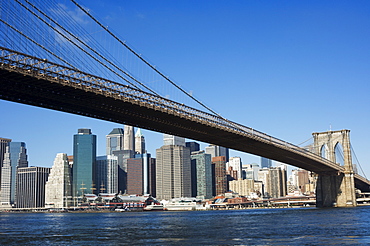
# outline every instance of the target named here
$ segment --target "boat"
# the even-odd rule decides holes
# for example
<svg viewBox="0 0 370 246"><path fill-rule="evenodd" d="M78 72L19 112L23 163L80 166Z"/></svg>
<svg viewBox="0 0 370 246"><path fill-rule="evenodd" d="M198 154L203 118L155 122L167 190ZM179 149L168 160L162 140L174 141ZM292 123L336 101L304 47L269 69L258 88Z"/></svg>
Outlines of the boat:
<svg viewBox="0 0 370 246"><path fill-rule="evenodd" d="M169 202L165 204L164 205L164 209L170 211L189 211L196 210L198 200L194 198L176 198L174 199L173 199Z"/></svg>
<svg viewBox="0 0 370 246"><path fill-rule="evenodd" d="M157 204L153 203L149 205L146 206L146 208L145 206L143 210L146 211L163 211L164 209L164 208L163 204Z"/></svg>

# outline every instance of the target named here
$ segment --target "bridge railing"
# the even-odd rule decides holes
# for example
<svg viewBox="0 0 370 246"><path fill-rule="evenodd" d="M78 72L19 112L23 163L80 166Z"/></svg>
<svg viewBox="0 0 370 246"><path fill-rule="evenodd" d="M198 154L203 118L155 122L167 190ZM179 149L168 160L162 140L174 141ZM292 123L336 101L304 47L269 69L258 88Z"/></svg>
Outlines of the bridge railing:
<svg viewBox="0 0 370 246"><path fill-rule="evenodd" d="M226 119L185 105L165 98L136 89L131 87L77 70L51 62L45 59L35 57L23 54L0 46L0 59L2 68L6 66L8 70L13 70L31 76L46 79L52 82L65 84L86 90L90 90L102 94L139 104L144 104L148 107L154 107L180 117L187 117L192 120L200 121L204 124L212 125L225 130L230 131L256 139L281 148L287 149L328 165L336 169L340 170L340 166L318 155L299 147L246 126L230 121Z"/></svg>

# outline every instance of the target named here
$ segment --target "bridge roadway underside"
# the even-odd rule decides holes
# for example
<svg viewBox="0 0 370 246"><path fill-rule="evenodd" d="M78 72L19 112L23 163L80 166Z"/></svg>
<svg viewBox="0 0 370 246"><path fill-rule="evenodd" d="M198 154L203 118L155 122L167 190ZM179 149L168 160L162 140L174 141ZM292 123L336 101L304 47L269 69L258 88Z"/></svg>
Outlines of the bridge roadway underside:
<svg viewBox="0 0 370 246"><path fill-rule="evenodd" d="M81 88L80 89L56 83L43 79L39 79L3 69L0 69L0 99L56 110L90 117L118 123L130 125L158 132L171 134L226 147L248 153L268 158L295 166L318 173L331 173L341 171L341 167L333 168L295 152L290 151L274 144L270 144L257 138L248 136L224 128L216 127L198 120L194 120L193 117L176 115L172 113L165 112L165 110L159 110L154 107L132 102L129 100L121 100ZM363 190L368 190L369 185L362 182L361 180L355 179L357 186Z"/></svg>

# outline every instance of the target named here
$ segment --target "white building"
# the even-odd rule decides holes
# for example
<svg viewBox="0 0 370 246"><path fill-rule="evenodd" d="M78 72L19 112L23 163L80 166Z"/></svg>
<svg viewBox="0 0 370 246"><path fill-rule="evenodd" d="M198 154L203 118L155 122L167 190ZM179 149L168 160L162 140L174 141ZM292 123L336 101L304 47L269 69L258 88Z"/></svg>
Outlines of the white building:
<svg viewBox="0 0 370 246"><path fill-rule="evenodd" d="M67 154L62 153L58 153L55 158L54 163L45 186L45 207L50 208L63 208L71 205L71 172L69 164L67 157Z"/></svg>
<svg viewBox="0 0 370 246"><path fill-rule="evenodd" d="M231 157L227 163L226 166L226 167L228 171L229 167L233 167L231 168L235 171L237 171L237 175L238 179L242 179L242 162L240 157Z"/></svg>
<svg viewBox="0 0 370 246"><path fill-rule="evenodd" d="M146 153L145 146L145 140L144 136L141 132L141 129L139 128L136 133L135 136L135 154L142 154Z"/></svg>
<svg viewBox="0 0 370 246"><path fill-rule="evenodd" d="M185 138L172 135L167 134L163 134L163 144L164 146L169 145L184 146L184 147L186 146L185 142Z"/></svg>
<svg viewBox="0 0 370 246"><path fill-rule="evenodd" d="M129 150L134 151L135 149L134 129L134 127L133 126L125 125L124 128L124 140L123 149L125 150Z"/></svg>

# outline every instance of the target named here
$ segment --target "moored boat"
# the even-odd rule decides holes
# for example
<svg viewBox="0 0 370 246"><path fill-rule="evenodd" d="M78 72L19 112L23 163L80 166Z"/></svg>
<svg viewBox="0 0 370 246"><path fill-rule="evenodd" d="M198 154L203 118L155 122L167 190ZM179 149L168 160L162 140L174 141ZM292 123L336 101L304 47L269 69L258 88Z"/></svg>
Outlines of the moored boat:
<svg viewBox="0 0 370 246"><path fill-rule="evenodd" d="M178 199L173 199L169 202L164 205L164 209L170 211L187 211L196 210L198 200L194 198L176 198Z"/></svg>
<svg viewBox="0 0 370 246"><path fill-rule="evenodd" d="M145 211L162 211L164 210L164 206L161 204L157 204L151 203L153 204L148 205L145 207L144 208Z"/></svg>

